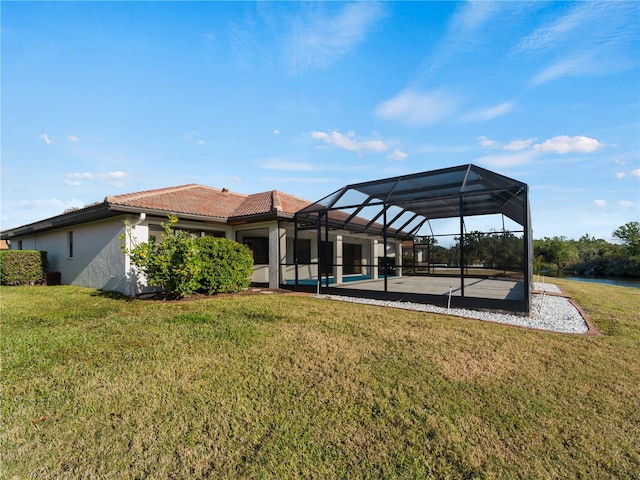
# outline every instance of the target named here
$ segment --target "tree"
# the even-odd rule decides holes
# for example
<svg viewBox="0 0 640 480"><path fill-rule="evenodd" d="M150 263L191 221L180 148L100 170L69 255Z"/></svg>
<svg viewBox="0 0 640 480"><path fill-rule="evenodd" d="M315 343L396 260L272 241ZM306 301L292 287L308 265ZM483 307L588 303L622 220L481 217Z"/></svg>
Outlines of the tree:
<svg viewBox="0 0 640 480"><path fill-rule="evenodd" d="M578 251L574 244L562 236L551 238L546 237L542 240L538 240L534 241L534 256L539 257L545 262L551 264L555 264L558 268L560 272L565 266L578 259Z"/></svg>
<svg viewBox="0 0 640 480"><path fill-rule="evenodd" d="M631 256L640 255L640 222L635 221L629 222L615 230L612 235L615 238L619 240L626 245Z"/></svg>

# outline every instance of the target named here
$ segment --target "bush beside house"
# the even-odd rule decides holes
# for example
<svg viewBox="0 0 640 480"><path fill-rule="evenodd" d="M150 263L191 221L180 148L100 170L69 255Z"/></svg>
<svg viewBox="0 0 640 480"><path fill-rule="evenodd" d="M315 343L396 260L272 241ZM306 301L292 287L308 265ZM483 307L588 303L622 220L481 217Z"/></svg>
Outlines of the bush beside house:
<svg viewBox="0 0 640 480"><path fill-rule="evenodd" d="M2 250L0 253L0 284L14 286L20 285L39 284L43 282L47 266L47 252L35 250Z"/></svg>
<svg viewBox="0 0 640 480"><path fill-rule="evenodd" d="M130 249L123 245L123 250L130 255L131 263L147 277L148 284L184 296L197 292L210 294L217 293L236 293L249 286L253 269L253 254L249 248L230 239L211 237L195 237L187 232L173 229L178 220L177 216L169 215L169 222L163 223L164 234L160 240L153 238L148 242L133 245ZM122 237L123 241L131 237L130 232ZM126 225L127 232L130 227Z"/></svg>
<svg viewBox="0 0 640 480"><path fill-rule="evenodd" d="M210 294L217 293L233 293L238 292L248 287L250 282L254 264L253 255L250 249L246 246L229 239L213 237L200 237L193 240L197 249L198 262L201 266L200 274L196 277L200 290Z"/></svg>

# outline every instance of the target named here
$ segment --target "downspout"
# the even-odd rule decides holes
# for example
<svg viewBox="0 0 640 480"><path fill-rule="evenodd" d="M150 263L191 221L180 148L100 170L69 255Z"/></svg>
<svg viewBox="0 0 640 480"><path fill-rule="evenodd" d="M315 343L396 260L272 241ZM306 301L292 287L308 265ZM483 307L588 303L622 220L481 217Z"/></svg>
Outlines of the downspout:
<svg viewBox="0 0 640 480"><path fill-rule="evenodd" d="M142 212L139 214L139 218L135 222L130 225L133 227L134 227L141 224L146 218L146 213Z"/></svg>

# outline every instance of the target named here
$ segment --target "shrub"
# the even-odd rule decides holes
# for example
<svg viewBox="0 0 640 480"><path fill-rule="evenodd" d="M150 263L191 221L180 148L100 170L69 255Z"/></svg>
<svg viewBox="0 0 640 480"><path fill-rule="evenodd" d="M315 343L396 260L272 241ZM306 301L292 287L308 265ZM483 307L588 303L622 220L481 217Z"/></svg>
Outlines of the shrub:
<svg viewBox="0 0 640 480"><path fill-rule="evenodd" d="M200 268L200 272L197 278L199 289L210 294L223 292L234 293L248 287L253 269L253 256L251 250L246 246L225 238L207 237L201 237L194 240L198 253L198 261Z"/></svg>
<svg viewBox="0 0 640 480"><path fill-rule="evenodd" d="M158 286L183 296L196 292L216 293L237 292L249 285L253 264L252 252L246 247L231 240L211 237L195 237L184 231L173 231L178 219L175 215L169 215L169 222L162 224L165 233L157 243L155 239L135 245L129 250L123 242L123 250L130 255L131 263L144 273L150 286ZM131 238L130 226L125 223L125 233L120 239Z"/></svg>
<svg viewBox="0 0 640 480"><path fill-rule="evenodd" d="M4 250L0 252L0 284L5 285L20 285L37 284L41 283L44 279L47 263L47 252L34 250Z"/></svg>

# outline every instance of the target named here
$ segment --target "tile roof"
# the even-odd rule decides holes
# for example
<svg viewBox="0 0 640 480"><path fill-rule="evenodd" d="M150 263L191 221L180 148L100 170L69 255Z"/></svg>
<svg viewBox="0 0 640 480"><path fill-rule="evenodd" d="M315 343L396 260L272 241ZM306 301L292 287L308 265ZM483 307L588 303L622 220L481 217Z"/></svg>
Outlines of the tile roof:
<svg viewBox="0 0 640 480"><path fill-rule="evenodd" d="M186 214L222 218L234 218L271 213L276 214L292 214L312 203L306 200L275 190L248 195L230 192L226 189L220 189L194 184L179 186L107 197L104 202L114 205L143 209L159 210L177 214Z"/></svg>

